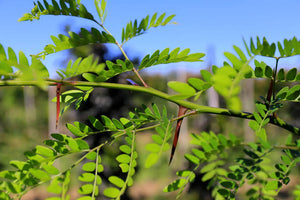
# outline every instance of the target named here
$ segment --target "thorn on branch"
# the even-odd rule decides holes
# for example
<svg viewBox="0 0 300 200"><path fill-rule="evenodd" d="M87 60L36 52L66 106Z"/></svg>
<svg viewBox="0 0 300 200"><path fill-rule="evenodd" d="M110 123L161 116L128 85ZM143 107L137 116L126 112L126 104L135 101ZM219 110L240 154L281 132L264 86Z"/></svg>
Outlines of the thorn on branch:
<svg viewBox="0 0 300 200"><path fill-rule="evenodd" d="M60 96L61 86L64 84L60 83L56 83L56 128L57 130L58 125L60 110Z"/></svg>
<svg viewBox="0 0 300 200"><path fill-rule="evenodd" d="M180 130L183 120L183 118L179 119L178 118L176 128L174 136L172 148L170 157L169 164L170 165L172 161L176 148L177 145L180 132ZM178 116L179 117L180 117L186 113L188 109L188 108L185 107L180 105L179 107Z"/></svg>

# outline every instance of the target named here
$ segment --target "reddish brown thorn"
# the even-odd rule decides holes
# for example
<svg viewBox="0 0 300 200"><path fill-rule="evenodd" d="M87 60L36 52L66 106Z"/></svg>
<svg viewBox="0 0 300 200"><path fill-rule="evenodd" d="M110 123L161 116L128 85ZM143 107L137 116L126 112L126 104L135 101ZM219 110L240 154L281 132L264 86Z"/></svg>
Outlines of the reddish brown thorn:
<svg viewBox="0 0 300 200"><path fill-rule="evenodd" d="M57 130L58 125L60 110L60 92L62 84L63 83L56 83L56 128Z"/></svg>
<svg viewBox="0 0 300 200"><path fill-rule="evenodd" d="M179 119L178 118L176 128L173 141L173 144L170 157L169 164L170 165L172 161L176 148L177 145L180 132L181 125L183 121L183 118ZM179 117L183 115L187 112L188 109L187 108L180 105L179 107L178 116Z"/></svg>

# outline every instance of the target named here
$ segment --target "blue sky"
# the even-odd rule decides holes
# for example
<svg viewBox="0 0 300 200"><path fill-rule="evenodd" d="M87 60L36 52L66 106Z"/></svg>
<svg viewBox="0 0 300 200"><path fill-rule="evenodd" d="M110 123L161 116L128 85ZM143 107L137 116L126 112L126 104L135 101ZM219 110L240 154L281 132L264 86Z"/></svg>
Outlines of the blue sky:
<svg viewBox="0 0 300 200"><path fill-rule="evenodd" d="M108 15L105 23L110 31L119 39L120 37L122 28L131 20L137 19L139 20L149 14L151 15L157 12L161 14L165 12L169 15L176 14L175 20L178 24L153 29L143 35L130 41L123 47L138 56L142 57L159 49L161 50L168 47L171 49L178 47L183 48L190 48L192 52L201 52L205 53L210 49L214 49L209 51L204 63L190 64L179 64L168 66L164 66L162 69L157 67L152 69L155 72L167 72L179 66L184 66L185 68L194 72L198 72L207 65L208 60L214 56L212 60L214 64L221 65L225 58L222 52L227 51L233 52L232 44L243 48L242 37L248 42L250 37L265 36L269 42L283 41L284 37L290 39L294 36L299 38L300 32L300 16L299 11L300 5L300 1L294 0L281 1L277 0L202 0L189 0L185 1L173 0L108 0ZM44 16L39 21L27 22L16 22L25 13L29 12L33 6L32 0L16 0L12 1L4 0L0 0L0 43L6 48L10 46L16 51L22 50L27 55L36 54L42 51L45 45L52 43L49 35L57 35L63 32L63 28L66 24L71 25L71 31L78 31L81 26L85 28L94 27L98 28L96 24L82 19L70 17ZM67 56L65 51L56 55L52 55L47 58L44 63L54 71L58 67L63 67L61 61ZM298 67L299 58L281 60L282 67ZM81 2L97 17L94 7L93 0L82 0Z"/></svg>

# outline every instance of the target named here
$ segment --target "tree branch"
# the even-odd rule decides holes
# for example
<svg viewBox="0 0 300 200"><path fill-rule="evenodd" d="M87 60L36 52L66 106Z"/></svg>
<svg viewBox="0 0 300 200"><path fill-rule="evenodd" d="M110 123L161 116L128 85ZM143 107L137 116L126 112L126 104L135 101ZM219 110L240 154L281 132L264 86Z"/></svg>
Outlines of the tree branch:
<svg viewBox="0 0 300 200"><path fill-rule="evenodd" d="M64 85L79 86L83 86L100 87L114 89L127 90L146 93L158 97L185 107L192 110L192 114L207 113L227 116L253 120L254 118L253 113L243 112L234 112L224 108L218 108L201 105L191 102L184 100L180 100L174 99L172 95L169 95L165 93L150 87L139 86L123 84L115 83L101 82L71 81L66 81L49 79L46 83L50 86L56 86L58 82ZM277 126L287 130L293 133L293 134L300 135L300 129L294 126L287 123L278 117L274 118L273 116L269 116L270 120L270 123ZM0 87L3 86L39 86L39 81L22 81L8 80L6 81L0 81Z"/></svg>

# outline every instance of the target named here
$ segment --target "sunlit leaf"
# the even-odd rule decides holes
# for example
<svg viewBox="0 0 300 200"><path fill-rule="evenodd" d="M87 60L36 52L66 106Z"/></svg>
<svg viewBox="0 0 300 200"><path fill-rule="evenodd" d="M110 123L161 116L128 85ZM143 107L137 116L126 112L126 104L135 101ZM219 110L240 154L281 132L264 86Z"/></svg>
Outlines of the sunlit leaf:
<svg viewBox="0 0 300 200"><path fill-rule="evenodd" d="M125 182L120 178L116 176L111 176L108 178L109 182L118 187L121 188L125 185Z"/></svg>
<svg viewBox="0 0 300 200"><path fill-rule="evenodd" d="M187 180L186 182L186 179L178 179L176 180L167 186L162 190L165 192L171 192L177 190L186 184Z"/></svg>
<svg viewBox="0 0 300 200"><path fill-rule="evenodd" d="M119 194L120 192L117 188L111 187L107 188L103 191L103 193L104 195L110 198L116 198Z"/></svg>
<svg viewBox="0 0 300 200"><path fill-rule="evenodd" d="M195 89L187 84L187 83L180 82L174 81L170 81L169 83L168 81L168 86L177 92L183 94L192 95L196 93Z"/></svg>

